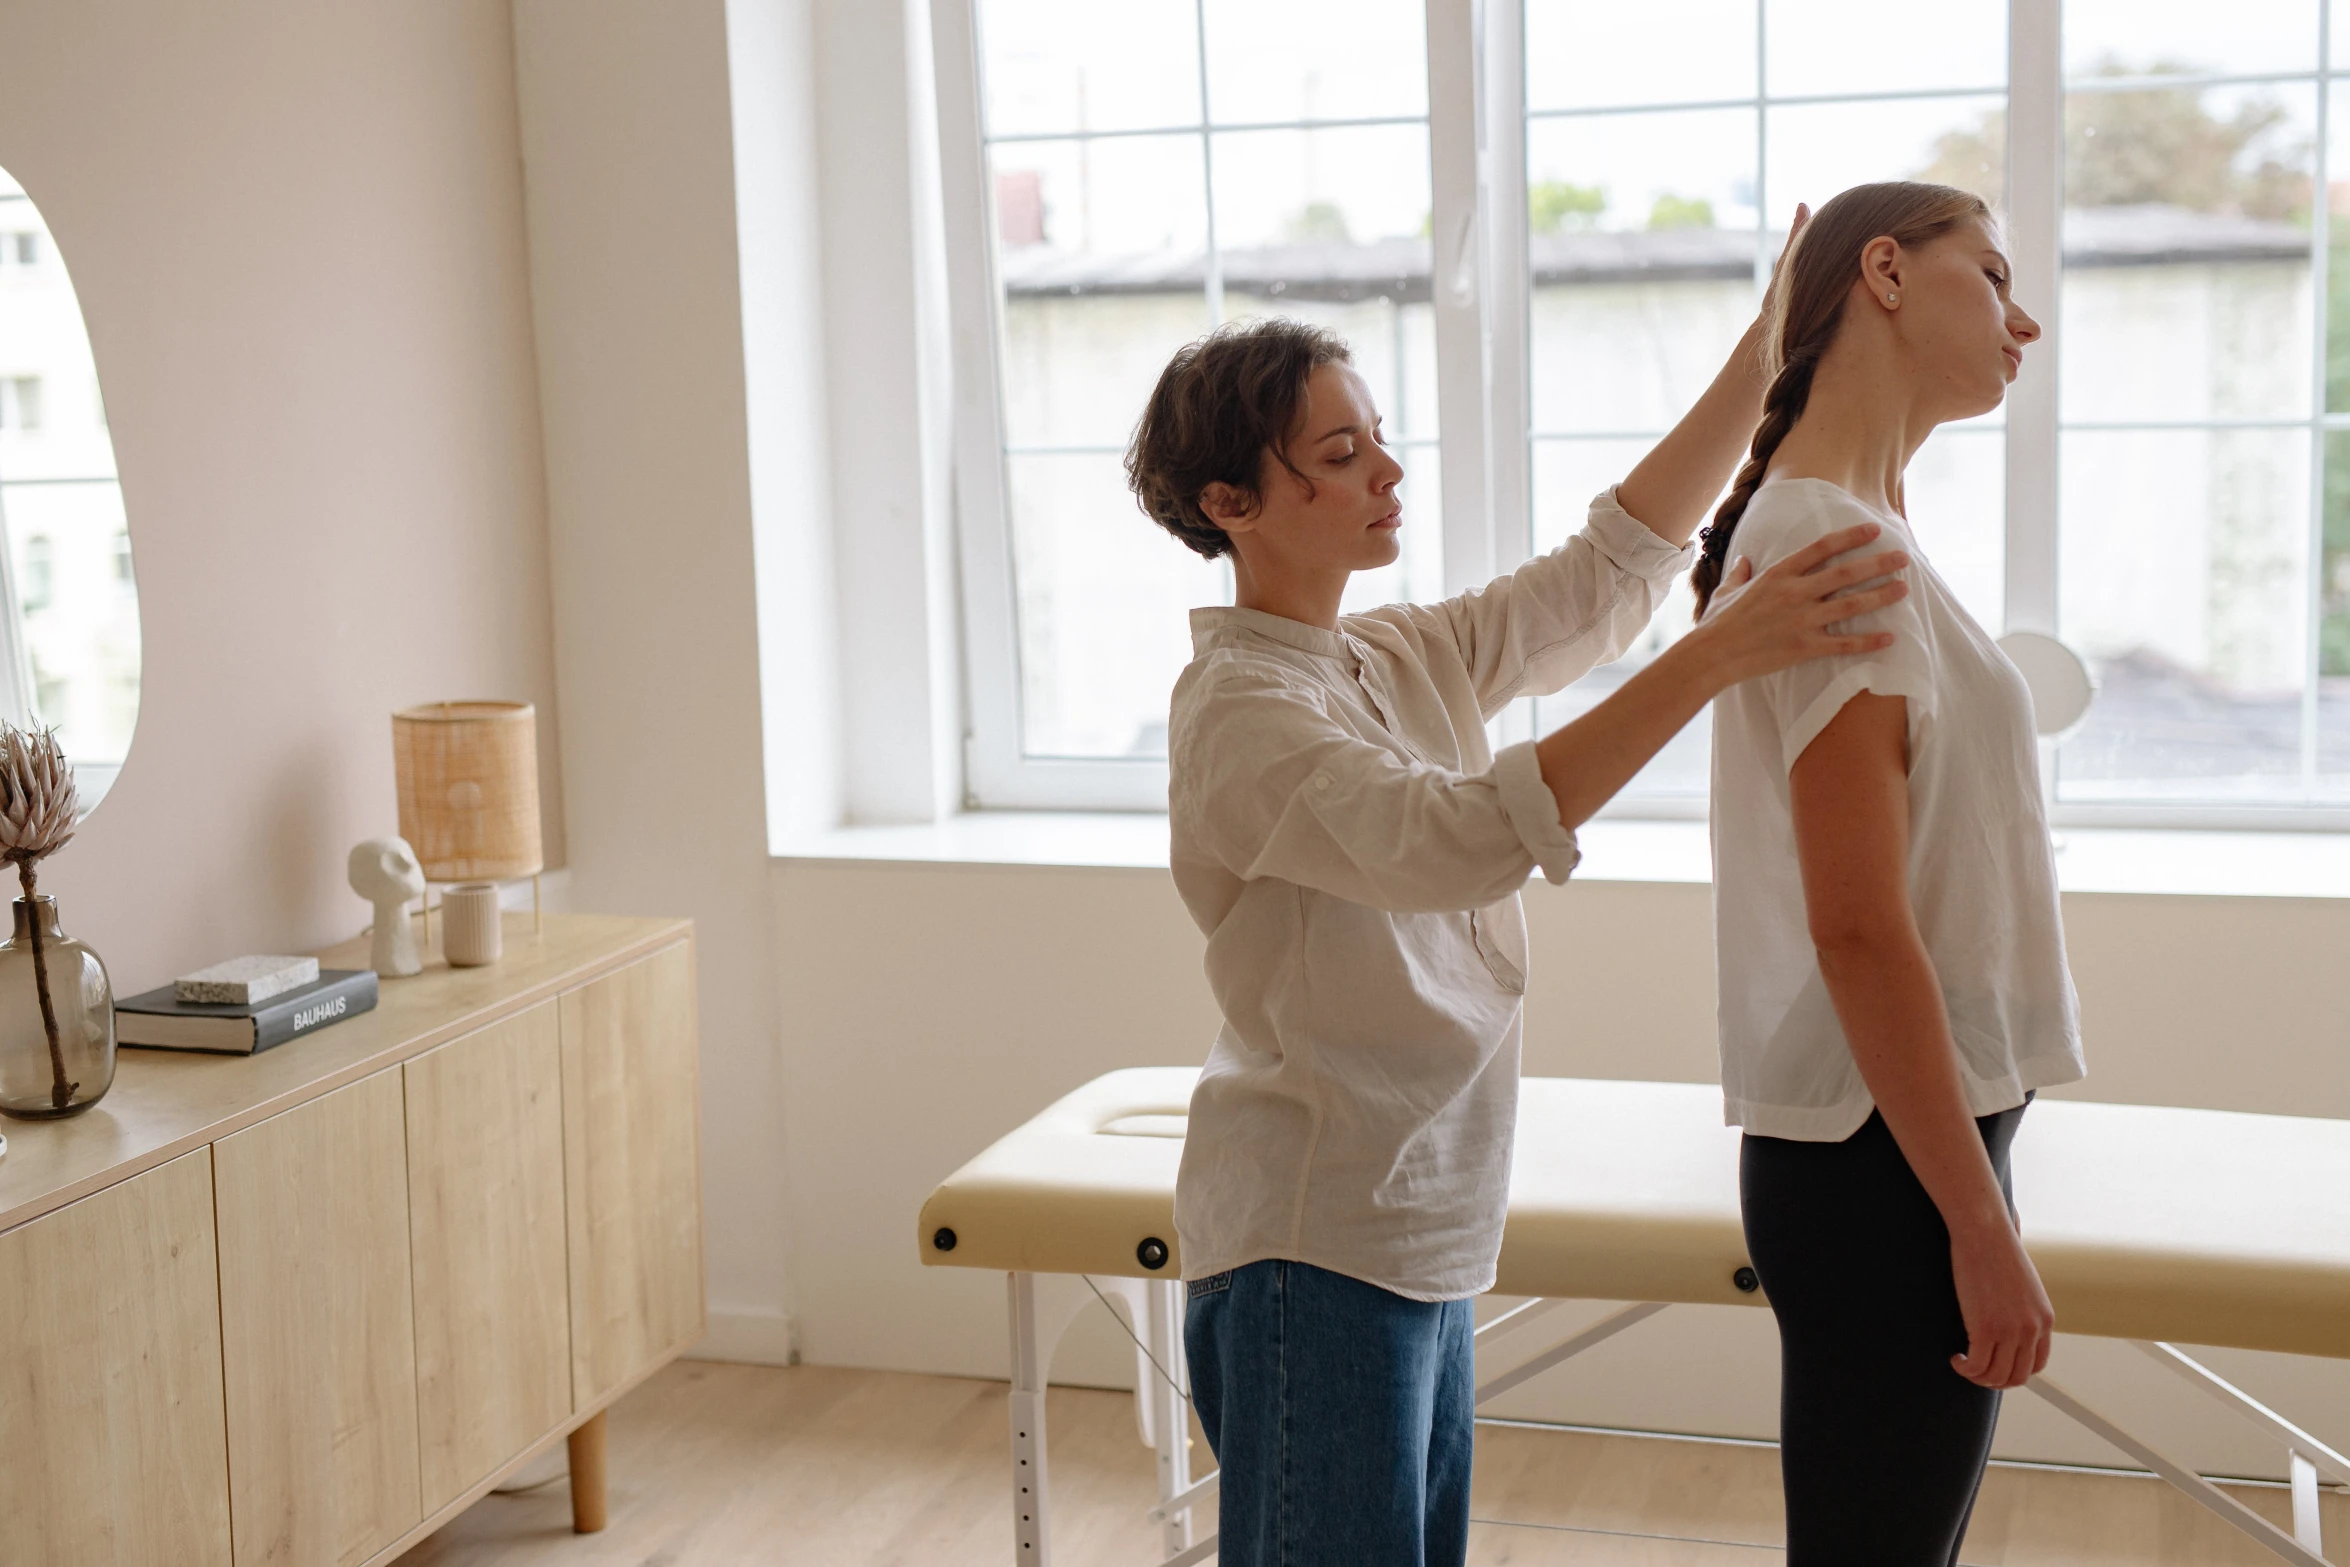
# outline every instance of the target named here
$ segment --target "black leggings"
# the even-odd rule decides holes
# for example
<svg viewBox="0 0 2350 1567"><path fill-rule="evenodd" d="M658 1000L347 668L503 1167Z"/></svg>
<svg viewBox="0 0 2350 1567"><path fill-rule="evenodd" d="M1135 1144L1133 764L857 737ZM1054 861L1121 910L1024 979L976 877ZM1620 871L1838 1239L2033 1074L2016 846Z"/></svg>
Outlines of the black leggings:
<svg viewBox="0 0 2350 1567"><path fill-rule="evenodd" d="M1790 1567L1948 1567L1955 1562L1989 1453L2001 1396L1960 1377L1948 1360L1966 1348L1946 1225L1879 1114L1839 1144L1747 1135L1740 1155L1742 1208L1748 1251L1778 1322L1782 1346L1782 1463ZM2009 1150L2023 1106L1977 1121L2003 1189L2009 1187Z"/></svg>

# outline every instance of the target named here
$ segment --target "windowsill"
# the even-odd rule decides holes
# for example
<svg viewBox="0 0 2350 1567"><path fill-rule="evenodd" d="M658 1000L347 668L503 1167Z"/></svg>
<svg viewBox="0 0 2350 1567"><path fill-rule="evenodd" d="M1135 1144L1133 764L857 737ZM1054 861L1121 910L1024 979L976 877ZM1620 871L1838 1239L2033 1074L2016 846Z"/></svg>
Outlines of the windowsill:
<svg viewBox="0 0 2350 1567"><path fill-rule="evenodd" d="M2059 881L2066 892L2165 895L2350 898L2350 832L2202 831L2096 828L2063 830L2057 833ZM843 827L804 838L777 851L776 859L794 861L1164 869L1168 862L1166 817L1144 813L976 812L925 825ZM1706 823L1605 818L1586 825L1577 835L1584 857L1573 878L1580 881L1705 884L1711 879Z"/></svg>

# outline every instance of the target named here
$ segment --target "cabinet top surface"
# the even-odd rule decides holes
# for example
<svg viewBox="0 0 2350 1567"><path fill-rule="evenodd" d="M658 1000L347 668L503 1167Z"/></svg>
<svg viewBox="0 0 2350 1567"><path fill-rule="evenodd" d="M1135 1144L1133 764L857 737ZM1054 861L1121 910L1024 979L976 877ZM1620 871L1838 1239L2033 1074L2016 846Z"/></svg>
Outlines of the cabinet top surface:
<svg viewBox="0 0 2350 1567"><path fill-rule="evenodd" d="M505 918L502 959L487 966L452 970L437 950L427 953L420 975L380 981L378 1005L368 1013L248 1057L136 1048L121 1050L114 1086L94 1108L59 1122L0 1120L8 1144L0 1162L1 1231L564 992L691 935L687 920L593 915L548 915L540 932L526 913ZM318 952L323 967L364 968L368 962L367 942L360 938Z"/></svg>

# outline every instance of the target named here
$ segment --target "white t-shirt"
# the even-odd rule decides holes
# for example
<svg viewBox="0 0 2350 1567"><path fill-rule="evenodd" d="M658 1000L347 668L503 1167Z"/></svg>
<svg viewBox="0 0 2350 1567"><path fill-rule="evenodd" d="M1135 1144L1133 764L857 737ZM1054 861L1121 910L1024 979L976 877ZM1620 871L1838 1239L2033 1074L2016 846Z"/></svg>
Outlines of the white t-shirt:
<svg viewBox="0 0 2350 1567"><path fill-rule="evenodd" d="M1927 563L1906 522L1821 479L1774 479L1759 489L1742 518L1731 551L1761 571L1829 533L1869 521L1885 528L1871 550L1906 549L1914 559L1906 599L1848 624L1896 634L1895 645L1879 653L1815 660L1734 687L1716 700L1711 802L1721 1058L1728 1121L1756 1134L1805 1141L1841 1141L1865 1124L1874 1107L1828 996L1811 939L1792 823L1789 772L1806 747L1863 690L1906 699L1910 755L1909 892L1919 931L1939 978L1971 1110L1978 1117L2021 1105L2027 1092L2083 1077L2076 1001L2065 958L2053 858L2043 807L2029 689L2016 669ZM1733 589L1716 595L1714 612L1739 596Z"/></svg>
<svg viewBox="0 0 2350 1567"><path fill-rule="evenodd" d="M1491 752L1485 723L1522 693L1554 691L1636 640L1689 557L1624 512L1610 492L1599 497L1581 534L1483 589L1432 605L1398 605L1343 619L1334 631L1239 607L1193 611L1196 656L1173 691L1170 722L1171 869L1176 886L1207 941L1206 973L1225 1020L1193 1094L1174 1207L1185 1277L1195 1280L1270 1257L1313 1264L1418 1300L1460 1299L1491 1287L1507 1208L1528 942L1518 893L1532 870L1563 882L1578 858L1530 743Z"/></svg>

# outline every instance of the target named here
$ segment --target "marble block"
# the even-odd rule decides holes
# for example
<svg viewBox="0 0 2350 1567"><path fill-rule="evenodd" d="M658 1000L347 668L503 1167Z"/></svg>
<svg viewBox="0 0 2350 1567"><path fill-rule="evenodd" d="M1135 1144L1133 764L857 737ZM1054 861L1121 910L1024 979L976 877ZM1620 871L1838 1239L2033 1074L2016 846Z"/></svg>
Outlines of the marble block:
<svg viewBox="0 0 2350 1567"><path fill-rule="evenodd" d="M175 980L175 997L182 1002L251 1005L290 990L317 982L321 974L316 958L307 957L249 955L212 965Z"/></svg>

